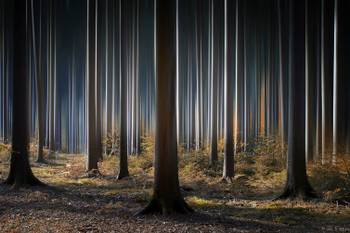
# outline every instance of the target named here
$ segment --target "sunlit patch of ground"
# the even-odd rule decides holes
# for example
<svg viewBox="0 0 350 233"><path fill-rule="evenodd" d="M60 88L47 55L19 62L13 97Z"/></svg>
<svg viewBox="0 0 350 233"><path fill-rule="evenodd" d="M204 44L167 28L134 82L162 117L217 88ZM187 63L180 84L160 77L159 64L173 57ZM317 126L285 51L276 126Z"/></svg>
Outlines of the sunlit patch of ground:
<svg viewBox="0 0 350 233"><path fill-rule="evenodd" d="M195 214L188 216L159 216L135 217L134 215L146 205L152 192L153 177L152 158L150 154L131 157L129 161L131 177L121 181L115 179L118 161L114 156L106 158L99 165L103 176L95 178L86 178L84 167L86 158L82 155L60 155L54 160L50 160L48 165L32 164L34 174L51 187L47 188L15 191L0 185L0 232L164 232L338 232L350 232L350 207L346 205L337 205L332 197L338 195L336 184L349 185L343 179L346 175L346 167L341 174L335 174L333 168L324 169L318 167L310 170L311 180L315 187L322 193L333 192L327 201L322 199L310 202L296 201L271 201L281 191L286 174L284 168L269 158L257 157L242 154L237 157L236 173L237 177L231 185L220 181L221 171L221 162L216 166L209 168L207 164L207 157L204 152L191 153L187 154L181 152L179 165L181 186L187 202L196 210ZM4 149L0 155L0 179L5 179L8 171L8 156Z"/></svg>

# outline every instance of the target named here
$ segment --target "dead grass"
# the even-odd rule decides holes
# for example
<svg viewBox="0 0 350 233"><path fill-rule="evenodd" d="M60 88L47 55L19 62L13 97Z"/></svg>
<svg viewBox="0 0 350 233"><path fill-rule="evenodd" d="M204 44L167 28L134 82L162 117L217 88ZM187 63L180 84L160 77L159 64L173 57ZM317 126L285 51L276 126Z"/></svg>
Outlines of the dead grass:
<svg viewBox="0 0 350 233"><path fill-rule="evenodd" d="M346 205L339 205L339 200L348 198L350 162L348 158L339 155L337 166L315 164L309 167L310 180L319 193L323 194L325 198L311 202L293 201L271 201L281 190L285 181L284 153L278 153L278 143L269 138L269 146L265 146L266 141L257 141L247 147L246 153L241 148L236 156L236 177L232 184L221 183L222 154L220 154L218 165L208 167L208 149L188 152L180 148L179 163L180 182L187 201L198 213L185 218L152 216L141 220L132 216L145 205L152 195L153 175L153 140L143 139L143 155L129 157L130 178L120 181L115 180L119 159L115 156L106 157L99 165L103 177L85 178L85 157L81 155L59 155L57 160L51 160L49 165L32 164L35 175L48 184L54 187L59 191L39 190L12 192L0 185L0 227L3 232L15 232L19 231L34 232L108 232L113 230L117 232L319 232L350 231L350 207ZM9 163L5 148L0 155L0 179L4 179L7 175ZM275 156L268 156L271 152ZM52 215L52 208L56 209Z"/></svg>

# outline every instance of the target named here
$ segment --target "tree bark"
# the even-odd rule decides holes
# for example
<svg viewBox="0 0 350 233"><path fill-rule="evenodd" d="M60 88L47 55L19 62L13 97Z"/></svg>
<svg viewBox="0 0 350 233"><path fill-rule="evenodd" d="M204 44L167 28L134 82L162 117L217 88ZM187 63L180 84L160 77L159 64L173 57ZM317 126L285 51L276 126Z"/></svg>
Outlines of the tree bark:
<svg viewBox="0 0 350 233"><path fill-rule="evenodd" d="M333 97L332 93L333 85L333 28L334 20L333 16L334 12L334 1L321 0L322 7L321 26L322 35L321 33L321 65L322 69L321 74L321 104L322 126L321 130L322 132L322 143L321 158L322 164L326 163L326 157L331 150L332 128L332 101Z"/></svg>
<svg viewBox="0 0 350 233"><path fill-rule="evenodd" d="M27 42L26 24L27 6L25 0L14 0L14 35L13 39L14 47L14 54L13 87L13 122L11 162L9 175L4 184L13 185L14 188L18 188L24 186L34 186L43 185L33 174L29 163L28 150L29 138L28 125L28 92L27 62L27 58L26 56L28 43Z"/></svg>
<svg viewBox="0 0 350 233"><path fill-rule="evenodd" d="M211 18L210 25L210 35L209 35L211 43L210 45L211 53L210 65L211 67L211 73L210 75L212 92L211 95L211 106L212 104L211 113L211 151L209 160L210 164L211 165L212 165L218 161L218 154L217 149L218 151L217 138L217 124L218 126L217 117L217 78L214 77L214 50L215 52L214 45L214 21L215 23L214 4L215 6L214 0L210 0L211 5L210 7L211 11L210 20Z"/></svg>
<svg viewBox="0 0 350 233"><path fill-rule="evenodd" d="M120 17L119 24L121 37L120 46L120 70L121 74L120 79L120 124L119 128L120 132L119 144L120 148L119 147L120 155L118 180L129 176L128 165L127 140L127 76L128 78L127 71L127 60L125 56L127 55L127 48L126 43L127 37L122 33L126 31L127 22L125 19L123 12L128 1L129 0L121 0L119 10Z"/></svg>
<svg viewBox="0 0 350 233"><path fill-rule="evenodd" d="M281 198L308 198L315 197L315 193L310 184L309 183L306 172L305 153L305 1L301 0L290 1L291 21L291 41L291 76L289 82L289 123L288 146L287 175L287 180L284 191L280 197Z"/></svg>
<svg viewBox="0 0 350 233"><path fill-rule="evenodd" d="M97 134L96 130L97 124L96 116L97 104L96 100L97 90L96 86L97 74L97 43L97 0L88 0L87 11L87 64L86 62L87 70L86 94L87 104L87 145L87 172L98 173L98 159L99 157L96 143L97 141Z"/></svg>
<svg viewBox="0 0 350 233"><path fill-rule="evenodd" d="M8 143L8 129L9 123L8 104L9 87L8 83L9 77L9 65L8 63L9 59L8 58L9 54L8 43L9 37L6 36L9 31L8 27L5 25L7 25L8 17L9 17L7 12L6 14L6 10L9 5L9 1L4 1L3 4L3 13L2 11L3 16L2 20L3 20L3 36L2 40L3 60L2 70L3 74L3 111L4 109L3 116L3 143L6 144Z"/></svg>
<svg viewBox="0 0 350 233"><path fill-rule="evenodd" d="M178 174L177 146L176 133L176 115L174 115L176 103L176 8L176 0L158 0L156 4L156 11L157 59L157 87L156 91L157 99L156 147L155 154L155 177L153 197L149 205L139 214L160 213L164 214L179 213L188 213L193 211L185 202L180 192Z"/></svg>
<svg viewBox="0 0 350 233"><path fill-rule="evenodd" d="M223 175L223 179L231 181L234 176L234 159L233 124L233 99L234 89L233 91L234 83L234 70L235 72L233 61L234 61L235 53L234 46L233 48L234 43L229 43L229 41L234 41L234 36L238 34L235 33L235 26L237 10L236 4L238 4L238 1L230 0L225 0L225 50L225 59L224 63L225 75L224 74L225 82L225 122L225 137L224 160Z"/></svg>
<svg viewBox="0 0 350 233"><path fill-rule="evenodd" d="M56 96L55 93L56 80L55 78L56 48L56 31L55 26L56 28L55 17L55 3L53 0L49 0L49 37L49 88L48 97L50 109L49 112L49 145L50 155L54 155L56 148L56 142L55 127L56 123L55 120L55 108L56 110L55 101Z"/></svg>
<svg viewBox="0 0 350 233"><path fill-rule="evenodd" d="M314 160L316 137L316 128L317 94L316 92L318 75L317 71L318 65L317 46L319 30L317 26L319 23L318 10L318 1L312 0L308 0L306 3L306 33L305 37L306 49L305 54L306 52L306 84L305 88L306 92L306 127L305 125L306 133L306 144L305 148L306 152L306 161L309 162Z"/></svg>
<svg viewBox="0 0 350 233"><path fill-rule="evenodd" d="M349 77L350 73L350 43L349 45L350 37L350 22L348 19L348 13L350 9L350 2L346 0L338 0L338 58L337 67L338 71L337 73L338 83L337 87L338 91L337 95L338 100L337 107L337 124L334 126L337 127L337 150L339 153L343 153L350 154L350 121L349 123L350 115L350 93L348 89L350 85L350 81Z"/></svg>
<svg viewBox="0 0 350 233"><path fill-rule="evenodd" d="M35 16L34 11L33 0L31 2L31 15L33 42L33 50L36 54L35 58L36 66L36 73L37 103L38 125L38 148L37 163L41 163L45 162L44 157L43 151L45 136L45 123L44 118L45 118L43 98L44 94L43 89L42 66L42 46L41 41L42 43L41 30L41 10L42 4L40 1L40 11L39 15L40 19L39 26L39 33L38 38L36 38L35 25ZM39 41L38 46L35 42Z"/></svg>

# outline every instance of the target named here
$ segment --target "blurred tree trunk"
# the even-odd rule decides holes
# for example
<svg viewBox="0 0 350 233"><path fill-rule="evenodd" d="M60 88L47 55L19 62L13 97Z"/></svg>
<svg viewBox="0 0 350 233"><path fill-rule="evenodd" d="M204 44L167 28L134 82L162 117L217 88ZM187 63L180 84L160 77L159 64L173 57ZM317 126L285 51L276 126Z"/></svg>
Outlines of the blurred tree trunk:
<svg viewBox="0 0 350 233"><path fill-rule="evenodd" d="M306 105L306 158L307 162L314 160L316 138L316 134L317 103L317 86L319 61L318 52L318 40L321 38L318 36L320 31L318 27L319 23L319 2L316 0L307 0L306 3L306 33L305 37L306 49L305 53L306 53Z"/></svg>
<svg viewBox="0 0 350 233"><path fill-rule="evenodd" d="M337 127L337 152L349 154L350 152L350 91L349 93L350 80L349 76L350 76L350 42L350 22L348 18L349 13L350 9L350 1L346 0L338 0L338 44L337 48L338 50L337 54L338 54L337 68L338 70L337 75L338 83L337 87L338 91L337 96L338 100L336 104L337 104L337 124L334 126Z"/></svg>
<svg viewBox="0 0 350 233"><path fill-rule="evenodd" d="M97 112L96 114L97 107L97 103L96 99L97 95L97 74L96 70L97 66L97 46L96 42L97 38L97 0L88 0L87 11L88 9L87 16L88 33L87 36L87 83L86 89L87 105L87 144L87 172L91 172L91 175L98 173L98 164L99 154L98 148L96 144L97 140Z"/></svg>
<svg viewBox="0 0 350 233"><path fill-rule="evenodd" d="M2 87L2 93L1 98L2 96L3 114L3 143L6 144L8 143L8 127L9 123L8 116L9 118L8 109L9 111L8 106L9 84L8 86L9 78L9 47L9 37L7 36L9 32L8 22L9 20L9 14L5 11L7 10L9 6L9 2L7 1L2 1L2 7L1 5L2 10L1 15L2 13L1 22L1 31L2 35L1 36L1 59L2 65L1 63Z"/></svg>
<svg viewBox="0 0 350 233"><path fill-rule="evenodd" d="M127 21L123 11L125 8L126 4L128 4L129 0L120 0L119 12L120 16L119 24L120 36L121 34L120 43L120 68L121 72L120 81L120 124L119 128L120 132L119 145L120 158L118 180L129 176L128 167L127 138L127 78L128 78L127 71L127 60L125 56L127 55L127 41L128 37L123 33L126 32Z"/></svg>
<svg viewBox="0 0 350 233"><path fill-rule="evenodd" d="M43 86L42 67L42 45L41 22L42 24L41 17L42 17L41 13L42 5L41 0L39 4L40 9L39 16L39 33L37 34L35 30L36 15L34 13L34 5L33 0L31 0L31 8L30 13L32 25L32 31L33 51L35 55L36 73L37 108L38 120L38 149L37 162L41 163L44 162L43 150L45 138L45 118L43 98L44 94Z"/></svg>
<svg viewBox="0 0 350 233"><path fill-rule="evenodd" d="M331 150L332 128L332 122L333 88L333 37L334 15L334 1L322 0L321 3L322 8L321 25L321 114L321 118L322 123L321 130L322 142L321 149L321 160L322 164L326 163L326 157Z"/></svg>
<svg viewBox="0 0 350 233"><path fill-rule="evenodd" d="M49 59L49 69L48 73L49 77L48 96L49 106L49 146L50 154L53 155L56 149L55 120L55 97L56 99L55 90L56 82L55 78L56 48L56 35L55 11L55 1L51 0L49 2Z"/></svg>
<svg viewBox="0 0 350 233"><path fill-rule="evenodd" d="M147 214L156 212L164 214L175 213L187 213L193 211L185 202L180 192L178 174L177 146L176 133L176 115L174 115L176 103L176 8L176 0L163 0L157 2L156 9L156 15L157 54L157 86L156 92L157 100L156 147L155 150L155 176L153 197L149 204L140 214Z"/></svg>
<svg viewBox="0 0 350 233"><path fill-rule="evenodd" d="M218 146L217 129L218 123L217 114L218 116L217 109L217 100L218 78L216 78L217 73L214 72L214 58L216 53L214 53L215 49L214 36L214 27L215 23L214 4L215 6L214 0L209 0L210 4L211 13L210 16L210 27L209 32L210 32L209 36L211 41L210 45L211 53L210 51L211 57L210 61L211 71L210 77L211 81L211 87L212 91L211 96L211 106L212 104L211 111L211 151L209 161L210 159L210 164L212 165L218 161Z"/></svg>
<svg viewBox="0 0 350 233"><path fill-rule="evenodd" d="M291 21L291 53L291 76L289 82L289 123L288 146L287 173L287 180L284 191L280 197L281 198L304 198L315 197L314 191L309 183L306 172L305 151L305 1L301 0L290 1Z"/></svg>
<svg viewBox="0 0 350 233"><path fill-rule="evenodd" d="M234 159L233 124L233 114L234 84L235 70L233 61L235 60L235 54L234 43L228 43L234 41L237 34L235 33L236 27L236 17L238 5L238 1L230 0L224 0L225 2L225 50L224 48L225 54L224 68L225 70L225 96L225 137L224 160L223 175L223 179L231 181L234 176Z"/></svg>

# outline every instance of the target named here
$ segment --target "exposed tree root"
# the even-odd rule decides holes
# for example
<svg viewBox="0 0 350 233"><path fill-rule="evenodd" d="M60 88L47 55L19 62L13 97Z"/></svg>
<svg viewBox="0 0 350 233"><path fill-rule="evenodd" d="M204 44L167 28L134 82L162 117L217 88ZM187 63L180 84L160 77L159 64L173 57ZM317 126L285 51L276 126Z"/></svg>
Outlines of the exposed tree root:
<svg viewBox="0 0 350 233"><path fill-rule="evenodd" d="M145 206L147 207L135 215L139 216L153 214L161 214L165 215L176 214L188 214L194 212L194 210L190 207L188 205L182 198L180 198L170 201L162 201L161 199L157 198L153 198L150 202L147 206Z"/></svg>

